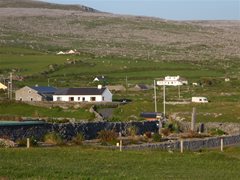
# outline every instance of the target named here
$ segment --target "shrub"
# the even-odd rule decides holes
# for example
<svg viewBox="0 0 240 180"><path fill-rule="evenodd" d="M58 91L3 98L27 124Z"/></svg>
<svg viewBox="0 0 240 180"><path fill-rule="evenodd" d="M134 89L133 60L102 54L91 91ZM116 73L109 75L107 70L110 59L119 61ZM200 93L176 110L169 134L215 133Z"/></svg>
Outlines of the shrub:
<svg viewBox="0 0 240 180"><path fill-rule="evenodd" d="M168 136L170 133L170 129L168 128L162 128L161 130L161 134L165 136Z"/></svg>
<svg viewBox="0 0 240 180"><path fill-rule="evenodd" d="M0 148L3 148L7 146L4 141L0 141Z"/></svg>
<svg viewBox="0 0 240 180"><path fill-rule="evenodd" d="M152 133L149 131L148 131L144 133L144 136L149 139L150 138L152 138Z"/></svg>
<svg viewBox="0 0 240 180"><path fill-rule="evenodd" d="M127 128L127 132L126 132L128 136L136 136L138 132L138 128L135 126L131 126Z"/></svg>
<svg viewBox="0 0 240 180"><path fill-rule="evenodd" d="M84 137L83 133L79 133L74 137L72 138L72 142L77 145L82 145L83 142L85 138Z"/></svg>
<svg viewBox="0 0 240 180"><path fill-rule="evenodd" d="M117 135L115 131L111 130L102 130L98 133L98 137L102 143L109 143L107 142L115 143L117 140Z"/></svg>
<svg viewBox="0 0 240 180"><path fill-rule="evenodd" d="M152 137L153 139L153 141L158 142L160 142L162 138L162 137L163 136L158 133L154 133Z"/></svg>
<svg viewBox="0 0 240 180"><path fill-rule="evenodd" d="M63 144L63 140L61 136L59 134L52 132L48 133L44 136L44 142L51 144L58 145L62 145Z"/></svg>
<svg viewBox="0 0 240 180"><path fill-rule="evenodd" d="M212 128L211 130L210 128L209 134L213 136L217 136L226 135L227 133L222 130L218 128Z"/></svg>
<svg viewBox="0 0 240 180"><path fill-rule="evenodd" d="M22 139L17 140L16 144L17 143L19 147L26 147L27 145L27 138ZM35 147L33 146L38 146L38 142L36 138L32 137L28 139L30 139L30 146Z"/></svg>
<svg viewBox="0 0 240 180"><path fill-rule="evenodd" d="M180 132L180 128L177 122L173 121L171 121L169 122L164 124L164 128L166 129L170 129L168 130L172 133L179 133Z"/></svg>

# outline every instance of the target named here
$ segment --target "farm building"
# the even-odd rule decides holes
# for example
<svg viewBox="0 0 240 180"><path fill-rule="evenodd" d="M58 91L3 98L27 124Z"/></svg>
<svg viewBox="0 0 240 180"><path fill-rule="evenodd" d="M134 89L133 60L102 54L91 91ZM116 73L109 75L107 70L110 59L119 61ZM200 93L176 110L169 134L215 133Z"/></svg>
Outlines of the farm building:
<svg viewBox="0 0 240 180"><path fill-rule="evenodd" d="M102 75L103 76L96 76L93 81L94 82L103 82L107 81L106 77Z"/></svg>
<svg viewBox="0 0 240 180"><path fill-rule="evenodd" d="M110 85L106 86L110 91L126 91L126 88L122 85Z"/></svg>
<svg viewBox="0 0 240 180"><path fill-rule="evenodd" d="M0 89L5 90L7 89L7 86L3 85L5 84L0 83Z"/></svg>
<svg viewBox="0 0 240 180"><path fill-rule="evenodd" d="M187 85L188 83L188 81L186 79L182 78L179 76L167 76L163 79L161 79L157 80L157 85L161 86L165 85L166 86L176 86Z"/></svg>
<svg viewBox="0 0 240 180"><path fill-rule="evenodd" d="M199 103L208 103L208 101L206 97L192 97L192 102Z"/></svg>
<svg viewBox="0 0 240 180"><path fill-rule="evenodd" d="M53 87L43 86L36 86L28 87L30 86L26 86L20 89L15 92L15 99L18 101L51 101L53 99L53 95L57 90L57 89Z"/></svg>
<svg viewBox="0 0 240 180"><path fill-rule="evenodd" d="M140 117L144 118L146 120L152 121L161 119L163 116L163 114L162 113L154 112L142 112L140 115Z"/></svg>
<svg viewBox="0 0 240 180"><path fill-rule="evenodd" d="M147 85L143 84L136 84L134 88L136 90L143 91L141 90L145 91L143 90L149 90L149 87Z"/></svg>
<svg viewBox="0 0 240 180"><path fill-rule="evenodd" d="M58 90L53 96L53 101L57 101L76 102L112 102L112 94L109 90L109 89L100 85L98 87L90 88L67 88Z"/></svg>

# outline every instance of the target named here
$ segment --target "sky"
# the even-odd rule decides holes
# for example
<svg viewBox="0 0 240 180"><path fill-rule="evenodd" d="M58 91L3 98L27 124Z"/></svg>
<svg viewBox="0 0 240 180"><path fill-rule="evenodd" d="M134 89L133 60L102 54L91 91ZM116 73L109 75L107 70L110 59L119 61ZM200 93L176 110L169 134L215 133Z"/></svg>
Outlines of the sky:
<svg viewBox="0 0 240 180"><path fill-rule="evenodd" d="M44 0L44 1L57 3L64 4L79 4L91 7L101 11L115 13L115 14L134 15L156 17L174 20L240 20L240 0Z"/></svg>

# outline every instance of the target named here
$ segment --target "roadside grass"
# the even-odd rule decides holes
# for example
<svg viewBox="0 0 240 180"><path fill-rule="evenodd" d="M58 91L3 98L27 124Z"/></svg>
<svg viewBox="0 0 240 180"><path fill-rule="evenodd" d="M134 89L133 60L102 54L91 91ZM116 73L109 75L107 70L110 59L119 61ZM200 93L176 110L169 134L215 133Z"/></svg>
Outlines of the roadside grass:
<svg viewBox="0 0 240 180"><path fill-rule="evenodd" d="M57 107L47 108L34 106L19 102L0 102L0 113L3 117L7 116L11 117L12 116L34 117L38 118L39 117L57 118L58 117L69 118L73 118L83 120L90 120L94 119L94 114L91 113L86 109L81 108L75 109L72 108L65 110L59 107Z"/></svg>
<svg viewBox="0 0 240 180"><path fill-rule="evenodd" d="M240 166L239 156L240 152L240 147L228 148L223 153L215 150L198 152L185 152L183 155L178 152L170 153L156 150L154 151L126 151L120 152L116 150L100 150L91 148L79 147L54 147L52 148L33 148L27 149L23 148L9 149L0 149L1 158L0 159L0 173L3 178L16 179L217 179L239 179L240 174L239 170Z"/></svg>

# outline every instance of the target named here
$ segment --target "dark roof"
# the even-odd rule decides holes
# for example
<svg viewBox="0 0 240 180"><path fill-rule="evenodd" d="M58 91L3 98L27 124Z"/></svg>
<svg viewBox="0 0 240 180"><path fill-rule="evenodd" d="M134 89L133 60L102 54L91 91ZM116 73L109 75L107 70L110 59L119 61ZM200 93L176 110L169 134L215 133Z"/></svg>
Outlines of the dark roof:
<svg viewBox="0 0 240 180"><path fill-rule="evenodd" d="M31 86L33 87L29 87L37 91L38 93L43 94L53 94L58 90L56 88L47 86Z"/></svg>
<svg viewBox="0 0 240 180"><path fill-rule="evenodd" d="M146 85L142 84L137 84L138 87L143 90L148 90L149 89Z"/></svg>
<svg viewBox="0 0 240 180"><path fill-rule="evenodd" d="M162 116L162 113L152 112L143 112L139 115L142 117L147 118L157 118L157 116Z"/></svg>
<svg viewBox="0 0 240 180"><path fill-rule="evenodd" d="M106 88L100 88L102 89L94 88L66 88L64 89L60 89L54 94L57 95L102 95Z"/></svg>

